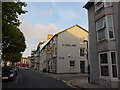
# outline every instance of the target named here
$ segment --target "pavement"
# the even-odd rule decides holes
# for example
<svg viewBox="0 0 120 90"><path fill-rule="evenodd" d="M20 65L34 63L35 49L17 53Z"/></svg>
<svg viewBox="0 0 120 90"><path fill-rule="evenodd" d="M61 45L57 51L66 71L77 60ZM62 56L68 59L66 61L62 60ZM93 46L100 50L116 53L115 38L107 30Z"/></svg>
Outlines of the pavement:
<svg viewBox="0 0 120 90"><path fill-rule="evenodd" d="M80 79L82 78L78 78L78 79L71 80L70 84L74 87L75 87L87 90L93 89L97 89L108 88L103 86L87 83L89 82L84 82Z"/></svg>
<svg viewBox="0 0 120 90"><path fill-rule="evenodd" d="M108 87L104 86L102 86L94 84L88 83L88 76L89 75L80 73L78 74L61 74L47 73L42 73L44 74L57 79L60 80L61 79L65 79L61 81L63 81L68 85L66 86L70 86L69 87L83 90L87 90L100 89L101 90L102 89L106 89L110 90Z"/></svg>

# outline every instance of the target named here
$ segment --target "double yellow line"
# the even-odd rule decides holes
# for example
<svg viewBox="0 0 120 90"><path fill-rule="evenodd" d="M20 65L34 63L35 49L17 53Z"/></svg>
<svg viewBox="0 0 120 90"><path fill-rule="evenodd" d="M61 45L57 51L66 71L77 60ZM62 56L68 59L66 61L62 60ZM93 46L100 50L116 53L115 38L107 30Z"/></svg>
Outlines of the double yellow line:
<svg viewBox="0 0 120 90"><path fill-rule="evenodd" d="M72 88L77 88L72 85L70 84L74 81L73 80L69 80L71 81L66 82L66 85Z"/></svg>

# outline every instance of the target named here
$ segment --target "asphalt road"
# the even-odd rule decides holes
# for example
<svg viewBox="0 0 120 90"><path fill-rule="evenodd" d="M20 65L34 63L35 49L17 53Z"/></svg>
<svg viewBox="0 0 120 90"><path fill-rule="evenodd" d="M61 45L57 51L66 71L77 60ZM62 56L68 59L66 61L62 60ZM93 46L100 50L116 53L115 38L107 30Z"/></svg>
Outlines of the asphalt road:
<svg viewBox="0 0 120 90"><path fill-rule="evenodd" d="M20 69L17 77L15 81L3 82L2 85L3 90L5 88L71 88L69 87L63 82L59 80L57 80L53 78L43 74L41 74L38 72L31 70Z"/></svg>

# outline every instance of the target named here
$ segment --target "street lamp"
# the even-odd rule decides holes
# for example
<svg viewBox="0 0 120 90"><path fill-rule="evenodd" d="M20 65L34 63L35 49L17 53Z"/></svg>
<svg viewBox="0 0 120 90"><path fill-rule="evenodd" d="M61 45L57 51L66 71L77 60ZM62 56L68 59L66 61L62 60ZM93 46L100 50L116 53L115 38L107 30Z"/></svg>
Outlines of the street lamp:
<svg viewBox="0 0 120 90"><path fill-rule="evenodd" d="M87 52L86 57L88 61L88 81L90 84L90 67L88 57L88 41L87 40L83 40L83 42L86 42L87 46L86 50Z"/></svg>

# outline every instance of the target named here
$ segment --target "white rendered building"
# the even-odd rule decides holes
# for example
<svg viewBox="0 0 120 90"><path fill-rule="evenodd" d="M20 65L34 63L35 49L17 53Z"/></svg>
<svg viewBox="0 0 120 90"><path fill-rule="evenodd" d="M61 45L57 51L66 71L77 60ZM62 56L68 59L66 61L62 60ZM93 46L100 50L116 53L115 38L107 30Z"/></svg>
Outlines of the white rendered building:
<svg viewBox="0 0 120 90"><path fill-rule="evenodd" d="M83 73L88 72L87 70L88 66L87 53L87 43L83 41L86 40L88 40L88 31L77 25L76 25L56 34L49 40L40 47L40 71L44 71L42 70L45 69L49 72L58 73Z"/></svg>

